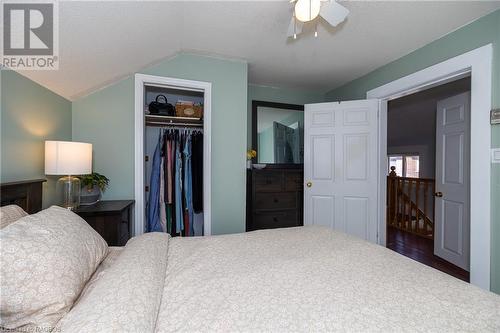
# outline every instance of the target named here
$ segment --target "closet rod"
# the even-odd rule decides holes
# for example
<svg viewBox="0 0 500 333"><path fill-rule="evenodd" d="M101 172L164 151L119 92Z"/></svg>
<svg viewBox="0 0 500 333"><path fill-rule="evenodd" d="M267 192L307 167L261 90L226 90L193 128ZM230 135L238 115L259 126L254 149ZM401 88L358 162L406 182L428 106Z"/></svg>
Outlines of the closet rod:
<svg viewBox="0 0 500 333"><path fill-rule="evenodd" d="M154 122L148 121L147 123L146 121L146 126L148 125L164 127L203 127L203 124L187 123L172 123L158 122Z"/></svg>

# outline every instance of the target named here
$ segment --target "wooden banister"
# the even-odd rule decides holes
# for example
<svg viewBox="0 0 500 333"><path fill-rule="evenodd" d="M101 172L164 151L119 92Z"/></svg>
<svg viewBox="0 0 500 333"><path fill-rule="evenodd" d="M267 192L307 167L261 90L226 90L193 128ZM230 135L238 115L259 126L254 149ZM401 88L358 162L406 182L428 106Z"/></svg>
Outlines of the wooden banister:
<svg viewBox="0 0 500 333"><path fill-rule="evenodd" d="M395 167L391 167L391 171L387 178L387 225L418 235L428 238L433 239L434 231L434 197L435 179L423 178L398 177L395 171Z"/></svg>

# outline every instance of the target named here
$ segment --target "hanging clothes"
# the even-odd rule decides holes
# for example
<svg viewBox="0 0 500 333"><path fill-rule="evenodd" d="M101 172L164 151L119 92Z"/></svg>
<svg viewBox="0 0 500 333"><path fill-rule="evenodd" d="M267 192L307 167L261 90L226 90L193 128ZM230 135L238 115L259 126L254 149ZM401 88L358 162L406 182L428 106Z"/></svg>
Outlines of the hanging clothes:
<svg viewBox="0 0 500 333"><path fill-rule="evenodd" d="M171 142L172 149L171 152L172 159L171 160L171 176L172 174L171 182L172 190L171 197L172 201L171 208L172 218L171 216L172 222L172 231L171 235L177 235L179 232L176 226L176 203L175 188L176 190L175 184L177 175L176 172L176 137L175 132L169 132L169 139Z"/></svg>
<svg viewBox="0 0 500 333"><path fill-rule="evenodd" d="M165 194L165 183L164 170L165 160L164 156L161 156L160 160L160 180L159 201L159 213L161 230L166 233L167 227L166 229L167 219L166 213ZM161 143L163 143L163 140L161 140Z"/></svg>
<svg viewBox="0 0 500 333"><path fill-rule="evenodd" d="M172 187L173 189L172 182L172 138L171 134L167 134L166 136L165 134L165 141L167 149L166 156L167 154L167 166L166 164L167 173L166 171L167 177L167 203L170 204L172 203Z"/></svg>
<svg viewBox="0 0 500 333"><path fill-rule="evenodd" d="M167 232L173 236L198 236L203 234L203 135L200 131L188 129L171 129L161 130L152 161L150 188L148 199L146 232L159 231Z"/></svg>
<svg viewBox="0 0 500 333"><path fill-rule="evenodd" d="M184 217L182 206L182 182L181 178L182 176L182 160L181 147L180 136L178 140L175 141L175 175L176 173L175 180L175 207L176 229L177 233L181 233L182 230L184 230L183 215Z"/></svg>
<svg viewBox="0 0 500 333"><path fill-rule="evenodd" d="M161 157L160 155L161 145L160 141L162 137L160 132L160 136L154 152L152 166L152 170L150 180L150 187L148 203L147 224L147 232L151 232L162 231L160 223L160 213L159 211L160 207L159 203L160 197L160 169Z"/></svg>
<svg viewBox="0 0 500 333"><path fill-rule="evenodd" d="M203 213L196 213L194 214L193 223L193 228L194 232L193 236L203 236L204 220L204 218Z"/></svg>
<svg viewBox="0 0 500 333"><path fill-rule="evenodd" d="M192 139L192 152L191 156L192 164L192 185L193 209L195 213L203 213L203 133L198 131L193 134Z"/></svg>
<svg viewBox="0 0 500 333"><path fill-rule="evenodd" d="M166 204L167 226L167 232L172 235L173 234L172 229L173 214L172 209L172 202L173 204L172 195L172 191L173 185L172 183L173 179L172 174L173 176L172 165L173 167L172 160L172 139L171 135L167 133L165 136L165 144L167 149L166 154L167 161L166 165L167 173L166 180L167 186Z"/></svg>
<svg viewBox="0 0 500 333"><path fill-rule="evenodd" d="M193 221L193 212L192 189L192 185L191 152L191 136L186 134L184 143L185 142L183 151L184 163L184 191L185 207L185 211L187 211L186 236L194 236Z"/></svg>

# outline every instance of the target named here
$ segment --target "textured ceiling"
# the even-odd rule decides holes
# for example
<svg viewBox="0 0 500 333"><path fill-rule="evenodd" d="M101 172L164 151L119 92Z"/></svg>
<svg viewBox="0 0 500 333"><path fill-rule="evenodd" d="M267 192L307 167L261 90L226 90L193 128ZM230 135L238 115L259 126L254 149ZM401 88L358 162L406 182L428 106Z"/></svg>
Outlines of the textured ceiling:
<svg viewBox="0 0 500 333"><path fill-rule="evenodd" d="M452 2L416 1L381 2L377 1L341 1L351 12L347 20L335 29L321 22L319 26L319 37L315 39L312 33L305 33L296 40L285 38L292 8L288 1L249 1L243 2L225 1L221 2L205 1L102 2L60 2L60 69L56 71L26 71L21 73L63 96L72 100L89 93L163 59L182 51L221 56L246 60L249 65L249 82L258 84L325 91L332 89L402 56L500 7L500 2L474 2L456 1Z"/></svg>

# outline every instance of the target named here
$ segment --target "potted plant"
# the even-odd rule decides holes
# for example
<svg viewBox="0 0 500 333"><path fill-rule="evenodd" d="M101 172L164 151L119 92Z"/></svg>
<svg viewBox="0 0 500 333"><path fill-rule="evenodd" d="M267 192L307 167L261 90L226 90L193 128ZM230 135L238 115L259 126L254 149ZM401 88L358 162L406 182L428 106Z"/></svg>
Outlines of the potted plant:
<svg viewBox="0 0 500 333"><path fill-rule="evenodd" d="M251 169L252 167L252 159L256 157L257 155L257 154L256 150L252 149L249 150L248 149L246 154L247 158L247 169Z"/></svg>
<svg viewBox="0 0 500 333"><path fill-rule="evenodd" d="M95 172L91 174L85 175L80 176L81 186L81 190L80 205L91 205L97 203L101 198L103 193L109 185L109 179L105 176Z"/></svg>

